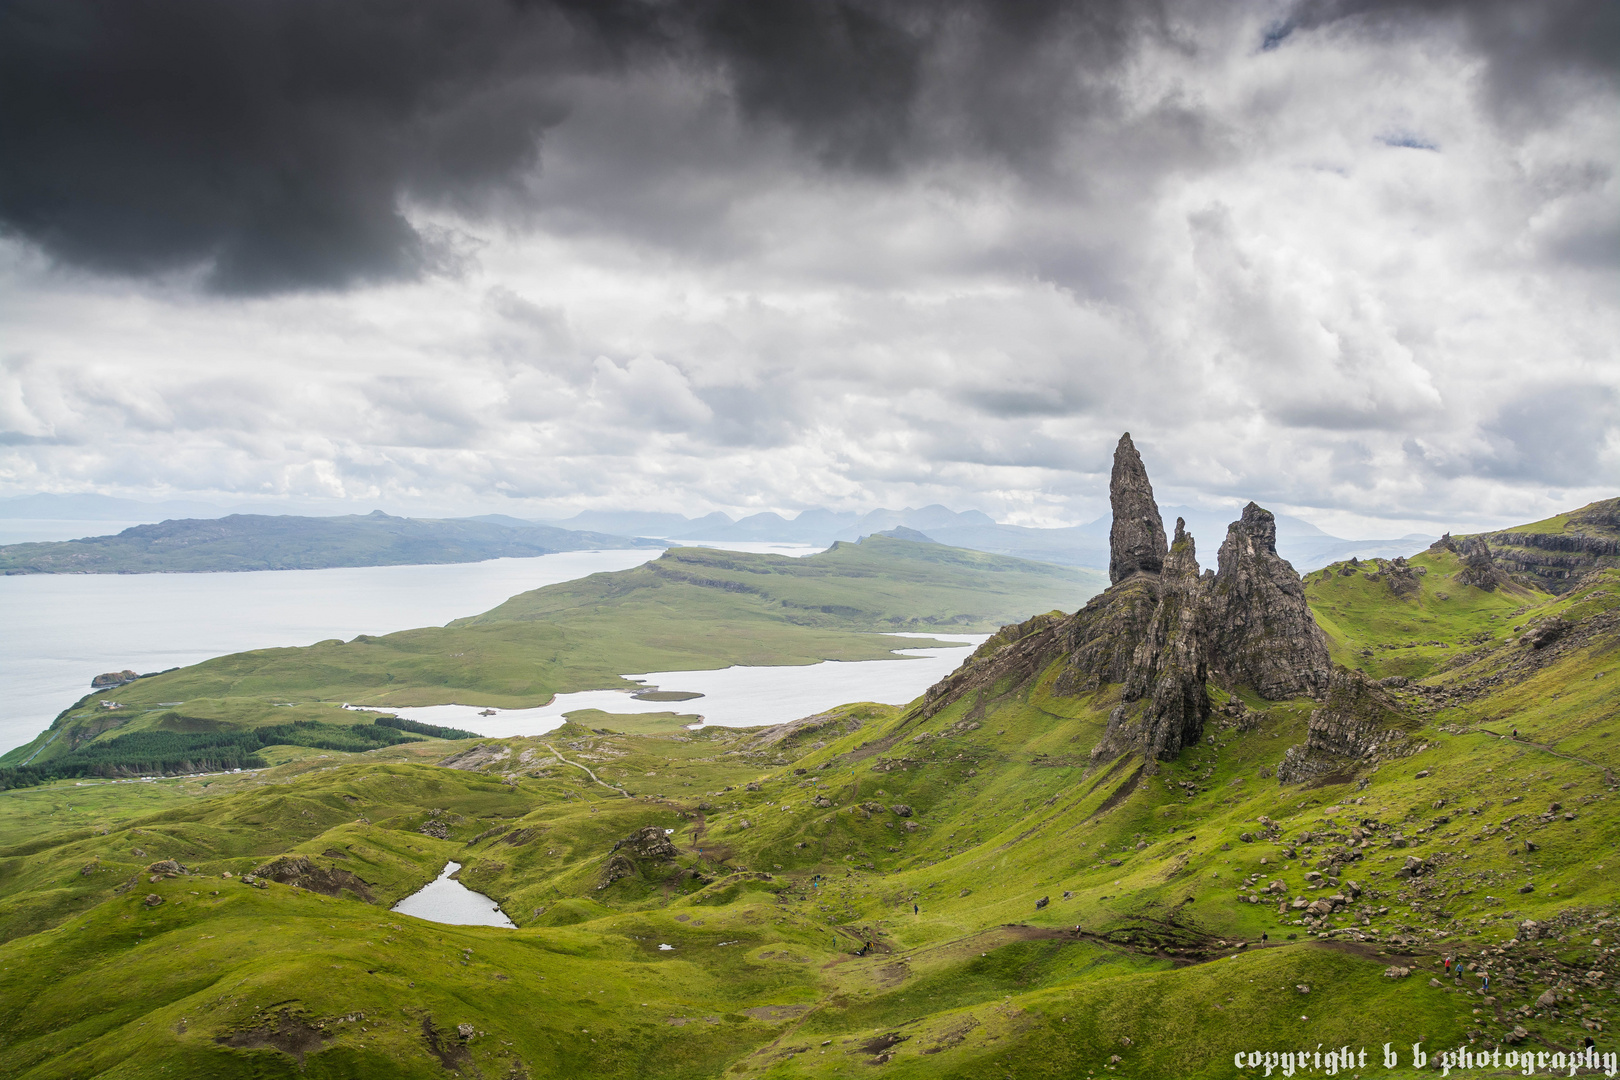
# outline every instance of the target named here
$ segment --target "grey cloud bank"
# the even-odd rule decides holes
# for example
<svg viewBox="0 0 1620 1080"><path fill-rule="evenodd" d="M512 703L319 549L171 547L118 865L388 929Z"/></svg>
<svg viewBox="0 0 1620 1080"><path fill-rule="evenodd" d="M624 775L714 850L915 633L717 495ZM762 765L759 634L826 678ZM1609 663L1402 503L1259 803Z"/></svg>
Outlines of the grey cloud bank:
<svg viewBox="0 0 1620 1080"><path fill-rule="evenodd" d="M1613 494L1620 471L1618 21L1612 3L1401 3L454 3L425 0L390 6L50 2L8 4L0 32L0 495L48 491L559 518L584 509L756 512L946 504L1022 524L1075 525L1101 515L1109 454L1120 429L1134 432L1164 502L1228 508L1252 498L1346 536L1502 525Z"/></svg>

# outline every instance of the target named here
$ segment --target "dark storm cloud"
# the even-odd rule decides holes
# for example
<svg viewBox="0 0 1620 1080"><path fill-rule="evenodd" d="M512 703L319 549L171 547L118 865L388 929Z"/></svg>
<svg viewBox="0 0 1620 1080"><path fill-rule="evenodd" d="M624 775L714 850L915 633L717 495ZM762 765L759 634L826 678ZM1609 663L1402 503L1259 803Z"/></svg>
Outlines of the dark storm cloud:
<svg viewBox="0 0 1620 1080"><path fill-rule="evenodd" d="M756 127L778 126L823 166L881 173L925 154L963 150L1018 157L1049 138L1052 115L1098 98L1134 34L1154 24L1153 7L1113 0L1092 3L888 0L705 0L675 5L636 0L413 0L335 4L318 0L17 0L0 9L0 225L71 265L136 275L205 266L213 289L240 294L327 288L456 268L455 237L425 235L401 213L406 199L476 213L523 198L539 162L541 136L564 121L579 77L672 69L717 77L741 117Z"/></svg>
<svg viewBox="0 0 1620 1080"><path fill-rule="evenodd" d="M66 262L96 269L140 273L210 263L212 286L223 291L257 292L416 275L452 254L412 227L398 209L403 195L470 205L513 183L535 163L539 135L565 115L555 80L575 68L609 62L589 34L555 12L487 0L327 3L316 0L117 0L21 0L0 10L0 221Z"/></svg>
<svg viewBox="0 0 1620 1080"><path fill-rule="evenodd" d="M1620 82L1620 6L1609 0L1397 0L1299 0L1288 17L1268 31L1261 47L1279 47L1293 30L1338 25L1391 38L1427 32L1451 23L1462 30L1467 45L1489 60L1489 83L1498 108L1511 112L1533 105L1550 105L1563 98L1560 83L1573 73L1613 83Z"/></svg>

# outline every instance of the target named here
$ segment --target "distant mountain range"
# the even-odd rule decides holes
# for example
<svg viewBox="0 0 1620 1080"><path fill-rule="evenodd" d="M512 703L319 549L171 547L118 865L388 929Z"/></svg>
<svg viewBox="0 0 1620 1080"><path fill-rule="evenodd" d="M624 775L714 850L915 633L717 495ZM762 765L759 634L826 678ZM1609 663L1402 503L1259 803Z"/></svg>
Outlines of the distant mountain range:
<svg viewBox="0 0 1620 1080"><path fill-rule="evenodd" d="M443 519L392 517L380 512L369 517L270 516L188 501L153 503L95 495L36 495L0 499L0 519L111 521L173 519L109 537L0 547L0 572L133 572L188 569L253 569L414 562L449 562L609 546L632 546L632 536L682 542L777 542L823 547L904 526L942 544L1069 566L1107 568L1109 517L1074 527L1039 528L1002 524L977 509L957 512L940 505L862 513L809 509L789 518L770 511L734 519L720 511L699 517L641 511L587 511L563 520L537 521L499 514ZM1419 533L1396 538L1355 540L1334 536L1298 518L1278 514L1278 551L1302 573L1353 556L1364 559L1416 554L1437 538ZM1237 511L1213 512L1179 505L1160 507L1167 524L1182 516L1206 558L1212 558ZM291 522L372 522L368 531L327 530ZM175 555L185 536L207 539L208 554ZM207 521L236 521L227 529L206 529ZM376 528L380 521L413 524Z"/></svg>
<svg viewBox="0 0 1620 1080"><path fill-rule="evenodd" d="M233 515L212 519L182 519L132 527L114 535L67 541L0 546L0 574L210 572L474 562L501 557L529 557L565 551L607 548L668 547L665 542L521 523L513 526L466 519L437 520L394 517L377 510L371 514L324 517Z"/></svg>
<svg viewBox="0 0 1620 1080"><path fill-rule="evenodd" d="M679 514L624 511L588 511L550 524L558 527L657 537L678 541L775 542L823 546L901 527L915 530L942 544L1066 565L1107 568L1110 518L1105 516L1085 525L1059 528L1035 528L1002 524L976 509L958 513L938 504L915 509L878 509L865 514L809 509L790 519L769 511L734 520L719 512L692 519ZM1279 552L1303 573L1342 559L1406 556L1424 549L1438 537L1418 533L1391 539L1351 540L1331 535L1303 520L1277 514ZM1237 510L1225 514L1181 506L1160 507L1166 522L1182 516L1206 558L1212 558ZM517 524L520 519L492 515L474 520Z"/></svg>

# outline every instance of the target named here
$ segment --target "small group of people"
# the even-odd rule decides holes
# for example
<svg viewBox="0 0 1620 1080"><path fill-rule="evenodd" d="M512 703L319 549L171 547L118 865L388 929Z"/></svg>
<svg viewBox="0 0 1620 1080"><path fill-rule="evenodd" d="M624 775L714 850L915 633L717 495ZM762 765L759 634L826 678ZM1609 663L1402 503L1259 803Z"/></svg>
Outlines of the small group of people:
<svg viewBox="0 0 1620 1080"><path fill-rule="evenodd" d="M1461 965L1452 955L1448 954L1443 957L1444 972L1448 976L1454 976L1460 979L1462 972ZM1480 974L1481 980L1481 992L1489 991L1490 976L1488 971L1481 970Z"/></svg>

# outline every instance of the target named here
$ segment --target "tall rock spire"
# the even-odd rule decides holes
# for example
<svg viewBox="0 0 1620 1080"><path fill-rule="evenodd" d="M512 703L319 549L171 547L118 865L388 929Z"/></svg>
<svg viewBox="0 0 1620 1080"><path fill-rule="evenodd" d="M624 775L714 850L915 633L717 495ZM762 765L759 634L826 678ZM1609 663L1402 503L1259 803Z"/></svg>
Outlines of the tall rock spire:
<svg viewBox="0 0 1620 1080"><path fill-rule="evenodd" d="M1110 499L1113 517L1110 538L1110 580L1114 585L1138 572L1160 573L1168 551L1163 523L1145 468L1128 432L1120 439L1115 451L1110 486Z"/></svg>

